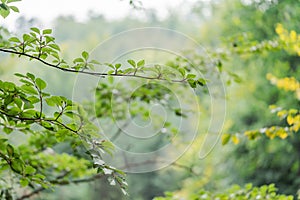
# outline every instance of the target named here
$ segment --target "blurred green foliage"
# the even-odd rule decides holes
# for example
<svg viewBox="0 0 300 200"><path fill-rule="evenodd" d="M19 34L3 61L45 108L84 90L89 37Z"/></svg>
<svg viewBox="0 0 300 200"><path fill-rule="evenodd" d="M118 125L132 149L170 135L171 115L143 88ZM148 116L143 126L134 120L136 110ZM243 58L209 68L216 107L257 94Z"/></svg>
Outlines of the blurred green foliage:
<svg viewBox="0 0 300 200"><path fill-rule="evenodd" d="M295 42L283 41L278 31L278 23L288 31L287 37L293 38L293 32L300 33L298 24L300 15L299 0L279 0L275 1L263 0L253 1L229 0L208 2L202 1L194 3L194 12L190 14L197 19L190 24L174 13L165 20L159 21L154 13L149 13L148 22L127 18L117 21L109 21L100 15L94 15L84 24L76 22L73 17L60 17L55 22L54 35L67 62L72 62L74 57L81 55L80 59L87 57L82 51L91 49L100 42L123 30L148 26L161 26L189 34L206 47L215 67L221 72L227 85L227 117L224 127L224 134L222 139L204 159L199 159L199 148L207 138L212 145L218 135L212 132L205 138L204 133L209 123L209 97L201 96L201 111L204 117L199 129L199 135L192 146L181 158L166 169L160 171L141 174L127 174L130 197L123 196L121 191L109 185L107 180L97 180L93 183L58 188L55 192L47 192L44 197L50 200L62 195L66 199L81 199L87 197L91 199L151 199L157 196L162 196L165 191L174 191L156 199L294 199L290 196L280 195L282 193L296 196L299 189L300 151L299 129L294 129L292 133L284 133L286 129L298 123L299 101L293 93L274 86L274 77L278 80L282 80L287 76L299 81L300 73L298 52L292 48ZM73 92L68 89L76 80L72 75L62 74L50 69L41 69L36 67L33 71L52 86L46 91L53 94L71 97ZM134 93L134 98L139 104L130 111L136 116L147 121L149 114L147 108L150 102L165 100L164 88L148 85ZM97 101L96 117L104 120L112 115L109 104L113 88L109 81L103 81L95 88ZM209 66L203 54L193 50L185 53L193 62L188 64L183 60L173 60L166 63L171 66ZM27 61L18 62L0 54L2 62L1 72L4 80L10 78L12 70L22 63L23 67L22 72L31 67ZM165 143L162 139L146 145L138 144L132 149L147 151ZM73 160L62 153L62 158L49 157L44 161L62 161L69 165ZM124 120L124 106L121 102L116 108L114 115ZM104 60L109 55L118 55L120 49L116 47L110 49L101 56ZM277 105L273 109L282 108L274 112L287 111L281 114L282 121L270 111L269 105ZM78 169L73 169L76 176L88 165L78 163ZM250 182L255 186L247 185L243 188L235 186L227 191L228 185L236 184L243 185ZM168 112L177 115L185 114L172 106ZM62 152L69 148L67 143L54 149ZM190 86L205 84L205 80L196 79L199 82L190 82ZM120 41L119 45L125 48L131 45L129 41ZM50 137L43 144L50 138L53 144L62 139L56 133L56 138ZM137 61L128 61L133 68L130 72L134 73ZM122 85L117 88L123 94L129 93ZM169 43L171 38L162 38L158 43ZM9 154L13 150L5 143L5 152ZM118 73L116 65L111 65L112 73ZM31 144L38 147L41 143L33 140ZM86 104L87 110L93 110L93 105ZM289 114L290 109L296 109L296 113ZM173 129L172 135L178 134L178 130ZM23 178L21 184L25 184L29 181ZM19 27L24 27L24 21L20 22ZM124 103L127 95L121 95ZM272 126L284 128L272 130ZM275 183L278 190L272 185L265 185ZM43 141L46 139L41 137L37 140ZM73 64L82 64L81 60ZM188 123L197 123L196 119ZM211 148L205 144L202 148ZM76 194L69 192L76 189ZM145 39L136 37L137 41ZM221 143L229 143L223 147ZM207 72L205 67L201 71ZM205 90L197 92L202 94Z"/></svg>

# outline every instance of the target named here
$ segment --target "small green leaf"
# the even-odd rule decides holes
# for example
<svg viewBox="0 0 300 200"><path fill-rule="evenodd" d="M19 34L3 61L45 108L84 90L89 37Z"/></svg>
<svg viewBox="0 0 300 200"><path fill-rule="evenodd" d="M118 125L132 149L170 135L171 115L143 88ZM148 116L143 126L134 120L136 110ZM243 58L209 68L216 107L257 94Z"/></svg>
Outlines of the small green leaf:
<svg viewBox="0 0 300 200"><path fill-rule="evenodd" d="M31 36L27 34L23 34L23 41L26 42L30 41L31 37Z"/></svg>
<svg viewBox="0 0 300 200"><path fill-rule="evenodd" d="M31 104L34 104L40 102L40 99L35 96L31 96L27 98L28 102L29 100Z"/></svg>
<svg viewBox="0 0 300 200"><path fill-rule="evenodd" d="M115 65L115 69L118 69L122 66L120 65L122 64L118 63L116 64Z"/></svg>
<svg viewBox="0 0 300 200"><path fill-rule="evenodd" d="M43 121L45 122L41 122L40 125L44 127L45 129L49 130L54 131L55 129L51 123L47 122Z"/></svg>
<svg viewBox="0 0 300 200"><path fill-rule="evenodd" d="M60 47L56 44L49 44L48 46L52 48L53 49L58 50L56 51L60 51Z"/></svg>
<svg viewBox="0 0 300 200"><path fill-rule="evenodd" d="M194 74L187 74L186 78L188 79L192 79L196 78L196 75Z"/></svg>
<svg viewBox="0 0 300 200"><path fill-rule="evenodd" d="M202 78L199 78L197 81L197 85L198 83L201 87L202 86L206 85L206 80Z"/></svg>
<svg viewBox="0 0 300 200"><path fill-rule="evenodd" d="M30 28L32 31L38 34L40 34L40 30L38 28L34 27Z"/></svg>
<svg viewBox="0 0 300 200"><path fill-rule="evenodd" d="M25 84L30 86L34 86L34 84L27 79L20 79L20 82L25 83ZM26 76L26 78L27 78L27 77Z"/></svg>
<svg viewBox="0 0 300 200"><path fill-rule="evenodd" d="M33 177L37 179L38 179L42 180L46 178L44 175L40 174L35 174Z"/></svg>
<svg viewBox="0 0 300 200"><path fill-rule="evenodd" d="M7 0L7 3L18 2L22 0L20 0Z"/></svg>
<svg viewBox="0 0 300 200"><path fill-rule="evenodd" d="M48 35L44 35L44 37L46 40L46 42L47 44L54 41L55 39L55 38Z"/></svg>
<svg viewBox="0 0 300 200"><path fill-rule="evenodd" d="M4 18L6 18L10 13L10 11L8 7L4 4L0 4L0 15Z"/></svg>
<svg viewBox="0 0 300 200"><path fill-rule="evenodd" d="M111 63L106 63L104 64L113 69L115 69L114 65L110 64Z"/></svg>
<svg viewBox="0 0 300 200"><path fill-rule="evenodd" d="M23 104L23 101L19 98L14 98L14 101L15 103L18 107L19 108L21 109Z"/></svg>
<svg viewBox="0 0 300 200"><path fill-rule="evenodd" d="M145 60L140 60L137 64L138 67L141 67L145 65Z"/></svg>
<svg viewBox="0 0 300 200"><path fill-rule="evenodd" d="M24 163L21 159L17 158L18 159L13 159L11 162L11 168L19 173L22 173L24 169Z"/></svg>
<svg viewBox="0 0 300 200"><path fill-rule="evenodd" d="M175 115L178 116L186 117L188 116L184 114L180 108L173 110L175 111Z"/></svg>
<svg viewBox="0 0 300 200"><path fill-rule="evenodd" d="M48 97L50 98L45 99L46 103L50 106L57 106L55 105L61 106L63 101L62 101L61 97L57 96L51 96L53 97Z"/></svg>
<svg viewBox="0 0 300 200"><path fill-rule="evenodd" d="M220 73L221 71L222 73L222 63L219 59L217 63L217 67Z"/></svg>
<svg viewBox="0 0 300 200"><path fill-rule="evenodd" d="M26 187L29 183L28 179L26 177L22 177L20 180L20 184L22 187Z"/></svg>
<svg viewBox="0 0 300 200"><path fill-rule="evenodd" d="M16 73L13 75L23 78L27 77L24 75L19 73Z"/></svg>
<svg viewBox="0 0 300 200"><path fill-rule="evenodd" d="M38 92L31 86L27 85L23 85L20 87L25 93L34 95L38 95Z"/></svg>
<svg viewBox="0 0 300 200"><path fill-rule="evenodd" d="M35 80L35 76L34 75L30 73L26 73L26 76L32 80L34 81Z"/></svg>
<svg viewBox="0 0 300 200"><path fill-rule="evenodd" d="M185 77L186 72L184 68L179 68L178 70L182 76L183 77Z"/></svg>
<svg viewBox="0 0 300 200"><path fill-rule="evenodd" d="M3 88L8 91L11 92L15 91L15 84L14 84L10 82L4 82L3 84Z"/></svg>
<svg viewBox="0 0 300 200"><path fill-rule="evenodd" d="M36 79L36 84L39 89L41 90L45 89L47 85L46 82L39 78Z"/></svg>
<svg viewBox="0 0 300 200"><path fill-rule="evenodd" d="M73 60L74 65L76 63L83 63L85 61L81 58L77 58Z"/></svg>
<svg viewBox="0 0 300 200"><path fill-rule="evenodd" d="M127 68L129 69L124 70L124 74L128 74L134 72L135 70L131 68Z"/></svg>
<svg viewBox="0 0 300 200"><path fill-rule="evenodd" d="M28 164L25 168L25 174L30 175L35 173L36 171L36 169L29 165Z"/></svg>
<svg viewBox="0 0 300 200"><path fill-rule="evenodd" d="M19 9L15 6L9 6L9 8L15 12L19 12Z"/></svg>
<svg viewBox="0 0 300 200"><path fill-rule="evenodd" d="M136 64L134 60L129 60L127 61L132 67L136 68Z"/></svg>
<svg viewBox="0 0 300 200"><path fill-rule="evenodd" d="M114 73L116 71L113 70L111 70L106 73L109 75L110 75Z"/></svg>
<svg viewBox="0 0 300 200"><path fill-rule="evenodd" d="M19 43L20 43L22 42L18 39L20 38L15 37L11 37L9 40L9 41Z"/></svg>
<svg viewBox="0 0 300 200"><path fill-rule="evenodd" d="M223 134L222 137L222 145L226 145L229 141L231 137L231 134Z"/></svg>
<svg viewBox="0 0 300 200"><path fill-rule="evenodd" d="M88 60L89 56L89 53L85 51L82 52L82 57L86 60Z"/></svg>
<svg viewBox="0 0 300 200"><path fill-rule="evenodd" d="M197 87L196 81L192 79L189 79L187 80L190 86L190 87L195 88Z"/></svg>
<svg viewBox="0 0 300 200"><path fill-rule="evenodd" d="M8 144L6 148L8 156L11 157L12 157L14 153L14 149L12 145Z"/></svg>
<svg viewBox="0 0 300 200"><path fill-rule="evenodd" d="M46 30L43 30L42 34L43 32L43 35L50 34L52 33L52 29L44 29Z"/></svg>

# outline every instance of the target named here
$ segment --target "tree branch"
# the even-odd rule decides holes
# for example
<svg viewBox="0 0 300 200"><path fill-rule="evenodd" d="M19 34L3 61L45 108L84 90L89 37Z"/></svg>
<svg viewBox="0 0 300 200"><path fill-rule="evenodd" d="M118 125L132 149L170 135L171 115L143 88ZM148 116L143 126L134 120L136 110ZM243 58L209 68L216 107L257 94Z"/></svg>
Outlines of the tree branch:
<svg viewBox="0 0 300 200"><path fill-rule="evenodd" d="M63 186L68 185L73 183L74 184L78 184L82 183L91 182L104 177L106 175L102 174L98 174L91 177L82 179L68 180L60 180L56 179L51 181L48 181L52 184ZM22 200L27 199L47 189L43 187L39 187L41 188L38 188L29 193L22 196L16 199L18 200Z"/></svg>
<svg viewBox="0 0 300 200"><path fill-rule="evenodd" d="M20 56L24 56L38 61L44 64L49 67L53 68L66 72L76 73L90 75L104 78L104 77L108 76L121 77L129 77L146 79L150 80L154 80L167 81L167 79L163 78L159 77L161 76L156 77L152 77L139 75L133 74L112 74L97 72L85 71L67 68L63 68L58 66L62 63L54 64L53 64L44 60L40 58L26 53L15 51L8 49L6 49L0 48L0 52L15 54ZM170 80L173 82L183 83L187 83L186 79L182 79L178 80Z"/></svg>

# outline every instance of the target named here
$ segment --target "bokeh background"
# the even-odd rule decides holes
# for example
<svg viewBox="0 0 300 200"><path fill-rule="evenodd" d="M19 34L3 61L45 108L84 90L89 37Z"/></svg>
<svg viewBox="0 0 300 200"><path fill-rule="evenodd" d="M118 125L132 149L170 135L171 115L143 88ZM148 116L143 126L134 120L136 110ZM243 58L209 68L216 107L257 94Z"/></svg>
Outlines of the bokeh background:
<svg viewBox="0 0 300 200"><path fill-rule="evenodd" d="M207 50L217 50L221 48L230 48L251 39L258 41L269 40L277 36L275 29L277 23L283 24L286 29L300 31L299 23L300 19L300 0L212 0L208 1L194 0L186 1L180 0L142 1L142 9L133 9L127 1L98 1L94 0L76 1L45 1L31 0L18 3L21 14L12 14L4 21L0 21L1 26L5 26L17 35L28 31L33 26L44 28L53 28L56 39L61 46L65 58L70 60L78 55L84 50L91 50L95 48L95 44L99 44L114 35L124 31L136 28L153 27L161 27L184 33L196 41ZM205 145L209 148L217 142L212 151L203 159L199 159L199 150L207 147L202 145L210 118L210 95L203 93L200 99L201 118L195 118L190 124L199 124L197 136L192 145L179 160L165 168L147 173L129 173L127 177L129 186L129 197L123 196L118 188L108 185L106 180L100 180L92 183L76 185L59 188L55 192L51 191L35 199L68 199L72 200L91 199L130 199L139 200L150 199L162 195L167 191L175 191L179 194L186 194L195 192L202 188L215 191L221 191L233 184L243 184L251 182L255 185L275 183L280 192L295 195L299 189L300 181L300 140L297 136L282 140L278 139L270 140L265 138L255 141L247 141L241 138L239 144L222 146L221 141L216 139L219 133L211 134L211 138ZM226 118L222 132L238 133L271 125L278 124L277 118L269 111L268 106L272 104L299 108L299 102L292 96L275 88L266 78L266 74L271 73L279 77L292 76L300 78L299 61L299 56L283 51L273 52L262 52L259 56L247 55L242 56L234 55L228 60L222 63L225 70L234 71L236 80L227 79L223 76L226 89ZM77 78L70 74L60 73L54 70L41 67L37 64L32 64L25 60L19 61L0 53L1 64L0 69L1 79L12 80L12 74L19 72L31 71L41 77L48 82L50 93L58 95L64 95L70 98L74 96L74 91L69 89L76 85ZM163 35L157 35L157 42L167 44L175 42L176 38L167 38ZM130 41L122 41L122 49L130 48ZM104 52L111 55L117 53L118 48L111 48L111 52ZM164 63L166 58L157 56L156 61ZM21 142L22 138L12 135L12 139ZM141 58L150 56L141 54Z"/></svg>

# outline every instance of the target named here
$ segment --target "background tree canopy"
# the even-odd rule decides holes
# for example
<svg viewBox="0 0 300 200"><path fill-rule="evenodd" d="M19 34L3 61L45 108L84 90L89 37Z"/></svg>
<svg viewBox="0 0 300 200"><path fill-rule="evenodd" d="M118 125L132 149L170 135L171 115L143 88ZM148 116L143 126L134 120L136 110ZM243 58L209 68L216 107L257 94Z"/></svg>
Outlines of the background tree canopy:
<svg viewBox="0 0 300 200"><path fill-rule="evenodd" d="M230 0L195 1L188 14L182 15L175 9L164 19L160 19L155 12L142 7L142 2L130 1L131 7L145 13L145 19L136 19L129 17L119 20L109 20L98 14L92 14L84 24L76 21L72 16L56 18L53 29L40 28L38 19L19 18L16 32L9 31L4 27L0 27L0 76L0 126L0 199L154 199L158 200L195 199L299 199L300 143L298 136L300 128L300 71L298 66L300 59L299 0L262 0L254 1ZM0 14L4 20L13 12L19 12L17 0L0 0ZM144 28L157 26L165 28Z"/></svg>

